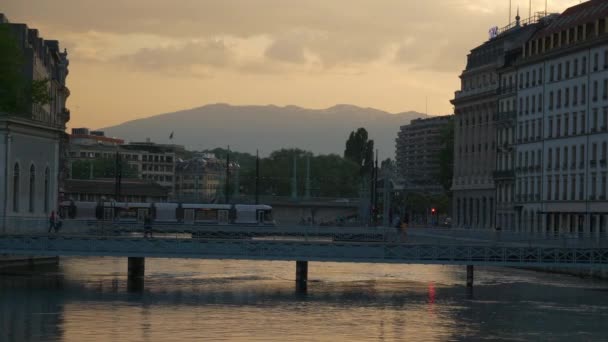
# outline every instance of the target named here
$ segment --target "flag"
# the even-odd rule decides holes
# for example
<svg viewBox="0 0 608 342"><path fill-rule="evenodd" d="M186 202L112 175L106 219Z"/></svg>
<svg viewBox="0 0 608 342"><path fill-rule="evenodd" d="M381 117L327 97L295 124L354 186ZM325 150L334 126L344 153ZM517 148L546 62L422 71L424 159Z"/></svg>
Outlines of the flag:
<svg viewBox="0 0 608 342"><path fill-rule="evenodd" d="M172 138L173 140L174 132L172 131L169 137L170 141Z"/></svg>

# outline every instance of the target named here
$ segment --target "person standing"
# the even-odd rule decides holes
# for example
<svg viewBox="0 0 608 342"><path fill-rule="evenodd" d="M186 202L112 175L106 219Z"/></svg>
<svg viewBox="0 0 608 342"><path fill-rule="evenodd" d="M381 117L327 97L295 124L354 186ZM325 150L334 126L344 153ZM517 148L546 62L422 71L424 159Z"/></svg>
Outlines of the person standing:
<svg viewBox="0 0 608 342"><path fill-rule="evenodd" d="M151 237L152 237L152 225L151 218L149 214L146 214L144 218L144 238Z"/></svg>
<svg viewBox="0 0 608 342"><path fill-rule="evenodd" d="M52 211L49 218L49 224L48 233L50 233L54 230L56 229L56 220L55 211Z"/></svg>

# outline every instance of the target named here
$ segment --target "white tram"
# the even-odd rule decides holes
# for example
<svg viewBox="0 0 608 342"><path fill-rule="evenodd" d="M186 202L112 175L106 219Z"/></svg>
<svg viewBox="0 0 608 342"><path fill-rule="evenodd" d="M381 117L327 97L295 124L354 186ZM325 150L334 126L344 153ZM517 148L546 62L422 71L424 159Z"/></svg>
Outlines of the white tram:
<svg viewBox="0 0 608 342"><path fill-rule="evenodd" d="M211 225L235 224L240 225L275 225L272 214L272 207L267 205L221 204L158 203L99 202L83 202L65 201L60 204L59 213L60 217L65 220L85 220L106 221L122 223L143 223L148 215L155 224Z"/></svg>

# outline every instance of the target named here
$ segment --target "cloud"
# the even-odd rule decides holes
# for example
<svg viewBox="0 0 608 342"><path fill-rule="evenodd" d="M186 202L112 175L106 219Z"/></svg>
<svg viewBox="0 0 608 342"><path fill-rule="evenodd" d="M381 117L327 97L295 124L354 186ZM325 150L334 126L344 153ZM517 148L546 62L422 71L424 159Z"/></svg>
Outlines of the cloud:
<svg viewBox="0 0 608 342"><path fill-rule="evenodd" d="M207 40L203 41L194 41L175 46L171 46L150 48L142 48L133 53L118 56L113 59L113 61L141 71L155 71L171 73L193 72L197 69L201 70L203 67L222 68L231 65L234 61L234 52L221 40Z"/></svg>

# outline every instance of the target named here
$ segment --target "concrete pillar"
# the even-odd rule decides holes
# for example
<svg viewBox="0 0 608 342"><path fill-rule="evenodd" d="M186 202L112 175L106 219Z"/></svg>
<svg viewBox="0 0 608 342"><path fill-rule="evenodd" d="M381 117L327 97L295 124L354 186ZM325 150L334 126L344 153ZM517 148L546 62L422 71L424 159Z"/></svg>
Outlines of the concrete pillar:
<svg viewBox="0 0 608 342"><path fill-rule="evenodd" d="M142 291L144 287L145 263L145 258L141 257L128 257L128 277L127 286L129 291L133 291L135 292Z"/></svg>
<svg viewBox="0 0 608 342"><path fill-rule="evenodd" d="M306 292L307 290L308 265L308 261L296 261L296 291L299 292Z"/></svg>
<svg viewBox="0 0 608 342"><path fill-rule="evenodd" d="M467 265L466 268L467 272L466 277L466 284L467 288L471 288L473 287L474 279L474 266L472 265Z"/></svg>

